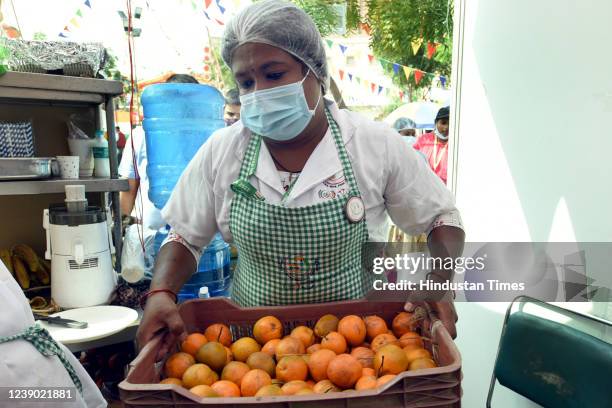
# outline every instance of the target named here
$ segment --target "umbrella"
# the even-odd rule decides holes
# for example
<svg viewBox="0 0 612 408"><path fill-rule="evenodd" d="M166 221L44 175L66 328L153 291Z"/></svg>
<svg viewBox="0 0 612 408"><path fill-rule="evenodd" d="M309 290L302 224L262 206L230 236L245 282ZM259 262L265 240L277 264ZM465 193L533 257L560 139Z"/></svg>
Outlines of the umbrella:
<svg viewBox="0 0 612 408"><path fill-rule="evenodd" d="M384 122L393 126L398 119L405 118L410 120L415 123L415 128L420 129L430 129L434 128L435 118L438 111L442 106L431 102L413 102L400 106L385 118Z"/></svg>

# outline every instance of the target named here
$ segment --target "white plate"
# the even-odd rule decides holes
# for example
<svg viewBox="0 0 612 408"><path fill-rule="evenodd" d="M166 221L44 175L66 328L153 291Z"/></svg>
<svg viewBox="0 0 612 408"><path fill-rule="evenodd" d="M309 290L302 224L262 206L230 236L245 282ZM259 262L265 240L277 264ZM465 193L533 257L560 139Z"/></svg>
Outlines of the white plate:
<svg viewBox="0 0 612 408"><path fill-rule="evenodd" d="M96 306L92 307L72 309L51 315L88 323L88 327L84 329L69 328L56 325L51 325L43 321L36 322L49 331L51 335L55 340L64 344L70 344L91 341L109 336L118 332L124 329L137 320L138 314L136 310L120 306Z"/></svg>

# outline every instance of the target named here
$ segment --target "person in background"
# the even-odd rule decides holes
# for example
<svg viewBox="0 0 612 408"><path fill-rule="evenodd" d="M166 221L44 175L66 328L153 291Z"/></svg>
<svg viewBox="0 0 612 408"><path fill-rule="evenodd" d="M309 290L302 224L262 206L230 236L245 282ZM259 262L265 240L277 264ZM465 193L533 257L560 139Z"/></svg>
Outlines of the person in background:
<svg viewBox="0 0 612 408"><path fill-rule="evenodd" d="M443 107L438 112L435 119L435 126L433 132L423 134L414 144L413 147L424 154L431 168L446 185L447 181L448 147L449 125L449 107Z"/></svg>
<svg viewBox="0 0 612 408"><path fill-rule="evenodd" d="M0 406L40 407L106 408L107 404L99 389L80 363L66 347L52 339L47 331L41 326L36 325L29 303L20 287L4 264L0 261L0 388L2 388L3 401ZM55 387L70 388L74 399L70 401L41 403L41 400L14 402L14 405L8 402L8 390L20 387L31 387L36 390L45 387Z"/></svg>
<svg viewBox="0 0 612 408"><path fill-rule="evenodd" d="M240 112L241 106L238 89L235 88L230 90L226 93L224 97L225 101L224 112L224 119L226 126L231 126L240 119Z"/></svg>
<svg viewBox="0 0 612 408"><path fill-rule="evenodd" d="M396 120L393 126L398 132L400 135L404 136L404 138L411 146L417 141L416 134L416 129L415 131L416 124L412 120L403 117Z"/></svg>
<svg viewBox="0 0 612 408"><path fill-rule="evenodd" d="M117 145L118 161L121 162L123 151L125 147L127 140L125 135L121 130L119 126L116 126L115 132L117 140L116 145Z"/></svg>
<svg viewBox="0 0 612 408"><path fill-rule="evenodd" d="M136 205L139 209L138 214L142 215L143 220L137 220L137 222L142 222L144 227L153 230L157 230L164 225L160 212L148 198L148 192L149 182L146 171L147 163L146 145L144 134L142 127L136 127L132 132L131 140L126 145L118 170L120 176L128 179L129 186L129 190L124 192L120 192L120 199L121 213L124 215L131 215ZM196 79L189 75L183 74L174 74L166 80L166 83L199 83ZM137 165L137 173L134 166ZM138 207L142 204L142 208Z"/></svg>

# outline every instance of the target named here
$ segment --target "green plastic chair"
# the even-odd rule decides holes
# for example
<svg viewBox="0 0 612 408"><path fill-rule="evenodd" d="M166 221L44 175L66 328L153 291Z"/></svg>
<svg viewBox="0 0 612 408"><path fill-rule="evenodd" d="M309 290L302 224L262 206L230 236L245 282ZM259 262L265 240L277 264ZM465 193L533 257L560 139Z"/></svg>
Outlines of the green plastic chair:
<svg viewBox="0 0 612 408"><path fill-rule="evenodd" d="M525 296L520 296L514 300L507 310L486 404L490 408L496 381L519 394L546 408L612 408L612 344L596 337L612 326L610 322L565 309Z"/></svg>

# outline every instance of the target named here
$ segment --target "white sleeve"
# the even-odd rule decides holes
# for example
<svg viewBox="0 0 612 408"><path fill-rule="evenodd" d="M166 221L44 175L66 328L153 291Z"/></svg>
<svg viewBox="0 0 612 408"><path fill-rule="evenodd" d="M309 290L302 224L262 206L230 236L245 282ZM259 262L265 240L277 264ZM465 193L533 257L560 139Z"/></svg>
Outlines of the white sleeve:
<svg viewBox="0 0 612 408"><path fill-rule="evenodd" d="M215 212L215 203L213 187L212 156L212 146L215 138L214 134L199 150L184 171L177 183L166 205L162 210L162 216L175 232L186 240L189 244L201 248L209 244L218 229Z"/></svg>
<svg viewBox="0 0 612 408"><path fill-rule="evenodd" d="M443 225L451 225L463 229L459 212L455 206L453 196L444 184L412 147L404 142L399 134L394 132L386 138L386 175L385 200L388 213L394 224L407 233L413 235L424 233L429 234L433 228Z"/></svg>

